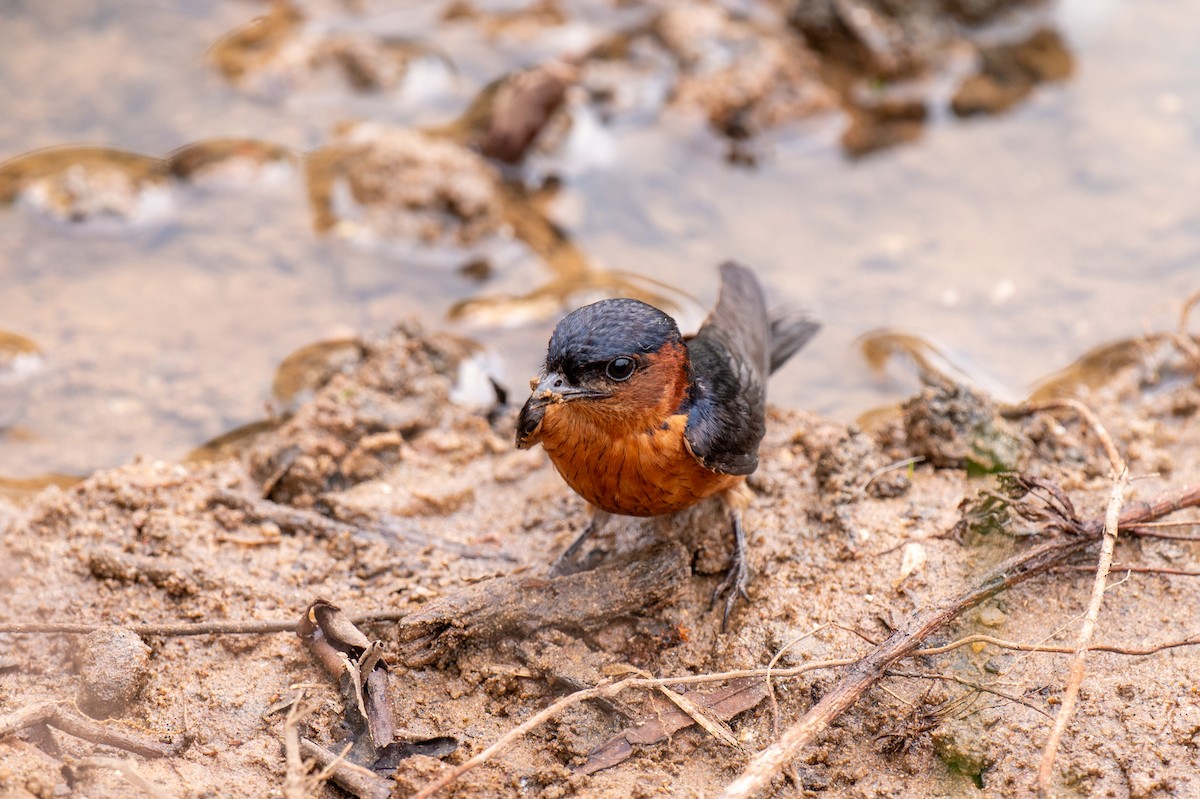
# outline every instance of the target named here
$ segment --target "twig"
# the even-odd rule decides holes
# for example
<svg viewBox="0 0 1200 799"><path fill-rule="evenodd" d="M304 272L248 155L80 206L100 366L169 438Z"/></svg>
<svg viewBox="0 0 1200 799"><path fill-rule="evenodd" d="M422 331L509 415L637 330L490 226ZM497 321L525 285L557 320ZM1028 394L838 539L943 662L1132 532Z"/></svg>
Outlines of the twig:
<svg viewBox="0 0 1200 799"><path fill-rule="evenodd" d="M1020 583L1088 547L1093 541L1081 536L1065 536L1041 545L1006 561L986 574L983 578L953 598L914 614L908 621L853 667L848 674L829 691L773 744L757 754L738 778L728 785L721 795L722 799L747 799L762 790L776 773L833 720L854 704L897 660L911 654L926 637L962 613L997 593Z"/></svg>
<svg viewBox="0 0 1200 799"><path fill-rule="evenodd" d="M1063 398L1041 402L1024 404L1017 411L1022 415L1027 415L1038 412L1050 410L1072 410L1081 417L1098 438L1113 469L1114 477L1124 465L1124 461L1112 439L1095 413L1081 401L1071 398Z"/></svg>
<svg viewBox="0 0 1200 799"><path fill-rule="evenodd" d="M1019 651L1054 654L1073 654L1076 647L1057 646L1041 644L1029 644L1005 640L982 634L975 634L957 640L946 645L915 650L910 656L917 657L941 654L965 646L977 643L990 644L1001 648ZM1156 654L1167 649L1200 645L1200 632L1188 637L1170 641L1148 647L1136 648L1124 647L1108 644L1091 644L1088 651L1133 656L1144 656Z"/></svg>
<svg viewBox="0 0 1200 799"><path fill-rule="evenodd" d="M823 624L806 633L790 640L775 653L766 667L764 679L771 708L772 730L773 737L778 737L778 705L772 681L773 672L772 671L779 660L792 646L818 633L829 625Z"/></svg>
<svg viewBox="0 0 1200 799"><path fill-rule="evenodd" d="M917 464L925 460L924 456L912 456L877 469L871 473L861 485L854 491L853 495L856 496L863 494L873 481L884 474L893 471Z"/></svg>
<svg viewBox="0 0 1200 799"><path fill-rule="evenodd" d="M22 622L0 623L0 633L25 634L88 634L98 630L122 627L140 635L178 637L215 634L221 635L295 633L298 623L294 620L222 620L193 623L149 623L124 625L118 624L98 624L63 622ZM376 622L397 621L409 614L405 612L383 611L352 616L349 620L356 625Z"/></svg>
<svg viewBox="0 0 1200 799"><path fill-rule="evenodd" d="M431 536L391 523L381 522L373 529L327 517L319 513L278 503L245 493L219 488L209 496L209 506L219 505L242 513L250 521L257 523L271 522L277 525L283 533L314 536L320 538L332 538L343 535L374 537L379 536L400 541L421 548L432 546L469 558L479 557L512 560L511 556L498 553L481 553L475 548L460 543Z"/></svg>
<svg viewBox="0 0 1200 799"><path fill-rule="evenodd" d="M567 708L593 698L613 698L626 688L656 682L640 678L633 678L614 683L603 682L594 687L573 693L561 698L506 733L493 744L426 785L411 799L427 799L469 771L500 753L525 735L549 720Z"/></svg>
<svg viewBox="0 0 1200 799"><path fill-rule="evenodd" d="M386 799L390 796L392 783L374 772L368 769L345 760L345 755L349 750L349 745L339 754L335 754L306 738L301 738L299 744L301 752L322 766L322 770L314 777L322 782L329 778L348 792L362 799Z"/></svg>
<svg viewBox="0 0 1200 799"><path fill-rule="evenodd" d="M1165 540L1184 541L1195 542L1200 541L1200 535L1195 535L1165 532L1154 530L1147 530L1140 527L1126 531L1122 530L1135 537L1150 538L1155 538ZM1195 522L1189 522L1188 525L1195 525Z"/></svg>
<svg viewBox="0 0 1200 799"><path fill-rule="evenodd" d="M1177 332L1174 338L1177 345L1186 357L1200 365L1200 346L1193 339L1188 330L1189 317L1193 309L1200 304L1200 290L1189 297L1182 307Z"/></svg>
<svg viewBox="0 0 1200 799"><path fill-rule="evenodd" d="M1110 464L1113 483L1105 517L1101 546L1091 593L1069 668L1061 706L1046 742L1038 773L1038 790L1042 799L1051 799L1051 785L1057 750L1073 715L1085 673L1088 648L1096 627L1106 588L1107 581L1119 532L1124 495L1129 482L1128 468L1107 430L1093 411L1082 402L1072 399L1061 399L1029 406L1027 412L1051 409L1056 407L1069 409L1081 416L1102 444Z"/></svg>
<svg viewBox="0 0 1200 799"><path fill-rule="evenodd" d="M698 704L689 697L669 687L659 680L656 688L685 715L719 741L732 748L741 749L741 744L726 723ZM635 667L629 667L631 672L647 679L655 679L649 673Z"/></svg>
<svg viewBox="0 0 1200 799"><path fill-rule="evenodd" d="M309 779L311 764L303 761L300 751L300 738L298 728L300 721L311 712L310 708L301 709L305 691L301 688L291 703L284 723L284 735L286 770L283 792L285 799L307 799L311 789L316 787Z"/></svg>
<svg viewBox="0 0 1200 799"><path fill-rule="evenodd" d="M962 613L994 595L1061 564L1065 558L1078 554L1094 544L1102 533L1099 524L1087 523L1076 533L1061 536L1026 551L1000 564L958 595L910 616L909 620L852 668L823 698L782 734L778 741L755 756L737 779L726 787L720 799L746 799L758 793L785 764L864 694L896 660L914 653L924 639ZM1120 528L1132 527L1184 508L1200 505L1200 485L1187 487L1156 502L1127 508L1122 516Z"/></svg>
<svg viewBox="0 0 1200 799"><path fill-rule="evenodd" d="M1128 467L1117 454L1112 462L1114 482L1106 514L1103 539L1091 595L1086 614L1077 639L1061 704L1045 746L1038 774L1039 794L1045 799L1052 799L1051 787L1054 765L1059 745L1073 714L1085 672L1086 657L1104 597L1107 580L1117 539L1124 493L1129 481ZM1103 427L1097 427L1098 432L1103 432Z"/></svg>
<svg viewBox="0 0 1200 799"><path fill-rule="evenodd" d="M28 706L22 709L0 717L0 738L25 728L42 724L54 727L72 736L98 744L115 747L146 757L164 757L175 753L175 747L146 739L116 727L111 727L83 715L59 702L45 702Z"/></svg>
<svg viewBox="0 0 1200 799"><path fill-rule="evenodd" d="M159 785L153 782L140 773L135 762L131 759L125 760L113 757L103 757L95 756L81 759L76 765L80 768L97 768L110 769L116 771L130 783L156 799L175 799L175 795Z"/></svg>
<svg viewBox="0 0 1200 799"><path fill-rule="evenodd" d="M884 676L946 681L954 682L979 692L989 693L1015 703L1020 704L1048 718L1052 718L1051 714L1024 698L1008 694L982 684L967 680L952 674L909 672L902 672L890 670Z"/></svg>
<svg viewBox="0 0 1200 799"><path fill-rule="evenodd" d="M1149 574L1175 576L1200 576L1200 570L1192 569L1182 569L1163 567L1135 566L1124 564L1114 564L1110 569L1110 573L1116 573ZM1054 571L1094 571L1094 567L1082 565L1075 565L1071 566L1064 566Z"/></svg>

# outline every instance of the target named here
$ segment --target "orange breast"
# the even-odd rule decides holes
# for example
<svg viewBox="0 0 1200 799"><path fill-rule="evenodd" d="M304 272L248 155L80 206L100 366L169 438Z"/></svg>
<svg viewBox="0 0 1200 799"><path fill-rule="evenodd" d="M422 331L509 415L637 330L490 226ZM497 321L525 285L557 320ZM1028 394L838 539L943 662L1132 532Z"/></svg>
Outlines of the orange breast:
<svg viewBox="0 0 1200 799"><path fill-rule="evenodd" d="M594 424L590 416L573 413L573 407L560 405L548 408L542 428L541 443L564 480L587 501L608 512L636 516L651 516L675 512L737 484L741 477L714 472L702 466L689 452L684 437L686 415L671 416L664 425L634 431L615 437L607 430Z"/></svg>

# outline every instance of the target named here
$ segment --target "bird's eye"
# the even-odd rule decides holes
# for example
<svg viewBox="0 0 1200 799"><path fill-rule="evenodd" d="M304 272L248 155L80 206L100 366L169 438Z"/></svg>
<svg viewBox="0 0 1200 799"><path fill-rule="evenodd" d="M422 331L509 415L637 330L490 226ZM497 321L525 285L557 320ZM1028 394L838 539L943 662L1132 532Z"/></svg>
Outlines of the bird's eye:
<svg viewBox="0 0 1200 799"><path fill-rule="evenodd" d="M627 380L633 373L635 369L635 361L631 358L622 356L614 359L607 364L606 373L609 378L615 381L621 382Z"/></svg>

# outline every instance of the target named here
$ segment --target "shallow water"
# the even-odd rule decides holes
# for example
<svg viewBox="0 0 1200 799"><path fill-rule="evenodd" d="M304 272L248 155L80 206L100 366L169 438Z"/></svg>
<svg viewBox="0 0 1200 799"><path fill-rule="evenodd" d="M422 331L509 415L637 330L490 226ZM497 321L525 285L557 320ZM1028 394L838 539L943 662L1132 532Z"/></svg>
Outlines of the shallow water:
<svg viewBox="0 0 1200 799"><path fill-rule="evenodd" d="M1006 400L1023 397L1036 381L1102 343L1173 326L1184 297L1200 288L1200 106L1195 101L1200 83L1200 12L1163 0L1078 0L1059 5L1053 18L1076 58L1075 76L1064 84L1044 85L1008 115L963 121L938 115L919 141L851 163L838 152L839 118L831 115L771 136L758 169L730 167L721 144L692 119L668 115L654 124L596 128L585 158L569 161L552 213L595 265L644 274L707 301L715 291L715 263L730 256L756 266L776 300L809 307L826 325L816 342L772 382L772 399L847 419L905 394L914 381L903 367L876 376L859 351L859 337L878 329L897 329L933 340L948 359ZM529 291L549 276L517 259L481 285L434 254L313 234L300 172L282 163L255 178L190 184L149 203L138 226L60 223L18 207L0 211L0 329L36 342L43 360L34 374L0 390L21 393L19 418L0 434L0 475L85 472L135 457L180 458L200 443L265 415L275 367L288 353L313 342L381 331L407 315L483 338L497 351L514 394L535 369L554 319L511 325L449 322L448 309L481 293ZM396 33L425 34L456 63L458 76L425 63L423 77L389 93L355 95L334 79L292 89L267 83L256 95L232 88L204 57L211 45L264 9L249 2L58 0L0 6L1 161L51 145L103 144L159 156L199 140L248 136L305 152L327 141L337 120L353 117L414 124L445 122L488 80L539 56L529 44L490 41L465 26L437 26L434 4L406 2L369 19ZM698 323L703 305L682 300L683 323Z"/></svg>

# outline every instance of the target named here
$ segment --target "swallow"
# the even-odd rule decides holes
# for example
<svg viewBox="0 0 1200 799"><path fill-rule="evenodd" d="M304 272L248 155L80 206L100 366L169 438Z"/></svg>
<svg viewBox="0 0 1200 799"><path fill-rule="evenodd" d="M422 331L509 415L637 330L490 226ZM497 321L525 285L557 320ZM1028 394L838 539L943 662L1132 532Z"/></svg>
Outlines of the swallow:
<svg viewBox="0 0 1200 799"><path fill-rule="evenodd" d="M820 326L805 316L788 312L769 315L760 283L750 269L732 262L721 265L718 300L701 327L690 337L682 336L674 319L655 307L634 299L608 299L579 308L562 319L551 335L543 368L531 382L532 393L517 419L516 446L524 450L540 443L564 481L597 510L589 524L552 567L552 574L569 573L582 544L612 514L646 517L675 513L717 494L724 501L735 541L730 569L712 596L712 605L725 595L724 625L739 597L748 598L749 575L742 515L750 496L744 480L758 467L758 448L764 435L767 378L811 339Z"/></svg>

